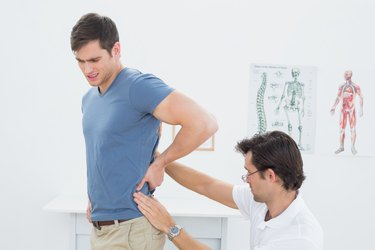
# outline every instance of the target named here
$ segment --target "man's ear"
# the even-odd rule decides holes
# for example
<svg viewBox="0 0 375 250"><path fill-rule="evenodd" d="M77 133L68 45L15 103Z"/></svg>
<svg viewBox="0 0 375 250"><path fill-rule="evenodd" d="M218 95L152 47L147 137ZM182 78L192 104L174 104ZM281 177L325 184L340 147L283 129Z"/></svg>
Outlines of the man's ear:
<svg viewBox="0 0 375 250"><path fill-rule="evenodd" d="M272 182L277 182L278 179L276 174L273 169L269 168L265 171L265 177Z"/></svg>
<svg viewBox="0 0 375 250"><path fill-rule="evenodd" d="M121 47L119 42L116 42L113 47L112 50L112 56L115 56L120 57L121 55Z"/></svg>

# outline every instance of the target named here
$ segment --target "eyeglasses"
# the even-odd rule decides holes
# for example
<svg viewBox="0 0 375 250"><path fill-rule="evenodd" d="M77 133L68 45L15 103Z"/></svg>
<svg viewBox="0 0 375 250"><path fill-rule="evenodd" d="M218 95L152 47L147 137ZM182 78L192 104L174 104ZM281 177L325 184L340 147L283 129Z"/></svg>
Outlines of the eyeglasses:
<svg viewBox="0 0 375 250"><path fill-rule="evenodd" d="M247 182L249 176L250 176L260 171L261 170L257 170L255 171L250 173L249 171L248 173L241 176L241 179L245 182Z"/></svg>

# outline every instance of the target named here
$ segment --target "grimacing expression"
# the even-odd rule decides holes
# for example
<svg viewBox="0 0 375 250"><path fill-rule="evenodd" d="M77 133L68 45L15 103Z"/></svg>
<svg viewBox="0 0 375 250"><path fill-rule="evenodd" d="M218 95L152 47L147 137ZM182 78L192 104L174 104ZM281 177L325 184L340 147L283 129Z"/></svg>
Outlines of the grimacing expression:
<svg viewBox="0 0 375 250"><path fill-rule="evenodd" d="M98 87L100 86L104 88L110 84L112 79L115 74L115 70L118 58L114 54L115 45L111 55L107 50L101 48L98 40L94 40L96 41L91 41L75 52L76 58L79 66L82 72L91 86Z"/></svg>

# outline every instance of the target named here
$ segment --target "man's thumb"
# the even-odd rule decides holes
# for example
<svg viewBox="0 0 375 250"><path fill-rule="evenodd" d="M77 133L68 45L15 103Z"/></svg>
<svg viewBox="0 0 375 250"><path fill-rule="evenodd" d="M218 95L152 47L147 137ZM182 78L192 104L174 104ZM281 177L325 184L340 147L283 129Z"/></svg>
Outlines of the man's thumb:
<svg viewBox="0 0 375 250"><path fill-rule="evenodd" d="M144 185L146 181L144 177L139 184L137 186L136 190L139 191L141 190Z"/></svg>

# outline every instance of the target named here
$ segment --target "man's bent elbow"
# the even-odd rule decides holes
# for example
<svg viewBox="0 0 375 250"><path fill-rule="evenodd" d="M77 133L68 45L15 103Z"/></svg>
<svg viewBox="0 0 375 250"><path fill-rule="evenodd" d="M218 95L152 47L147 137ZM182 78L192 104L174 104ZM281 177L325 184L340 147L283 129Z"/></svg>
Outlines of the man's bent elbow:
<svg viewBox="0 0 375 250"><path fill-rule="evenodd" d="M205 124L205 131L207 135L207 137L211 137L213 135L218 131L219 127L215 117L212 115L210 115L210 119L208 119L208 120Z"/></svg>

